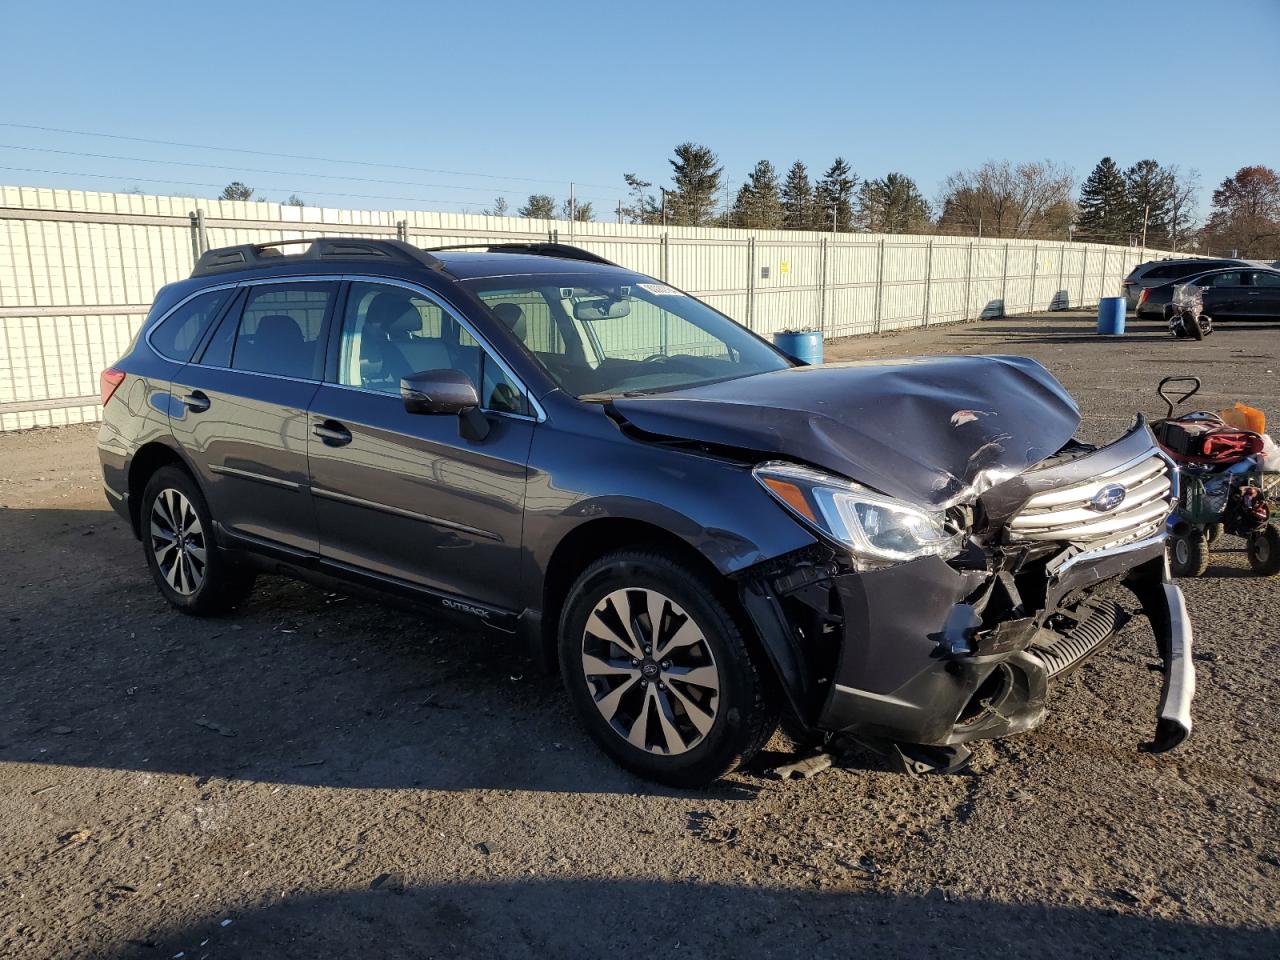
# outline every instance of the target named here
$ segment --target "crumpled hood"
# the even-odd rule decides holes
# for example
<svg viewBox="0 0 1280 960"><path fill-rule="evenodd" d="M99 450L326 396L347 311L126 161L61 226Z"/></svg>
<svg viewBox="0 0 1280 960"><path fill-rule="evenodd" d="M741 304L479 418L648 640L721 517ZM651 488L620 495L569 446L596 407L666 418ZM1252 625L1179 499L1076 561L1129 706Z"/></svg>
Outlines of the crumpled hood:
<svg viewBox="0 0 1280 960"><path fill-rule="evenodd" d="M991 483L1016 474L1057 452L1076 433L1080 420L1077 406L1058 381L1039 362L1015 356L939 356L836 363L811 367L798 367L650 396L616 398L612 408L634 428L651 435L743 449L773 457L809 463L895 497L928 507L951 503L984 474Z"/></svg>

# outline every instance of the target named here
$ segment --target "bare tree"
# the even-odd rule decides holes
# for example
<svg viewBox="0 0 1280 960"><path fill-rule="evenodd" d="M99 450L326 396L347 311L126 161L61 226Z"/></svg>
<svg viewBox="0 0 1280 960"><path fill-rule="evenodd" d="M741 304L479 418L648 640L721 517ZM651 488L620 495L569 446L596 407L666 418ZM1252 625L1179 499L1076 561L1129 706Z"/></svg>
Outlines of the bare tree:
<svg viewBox="0 0 1280 960"><path fill-rule="evenodd" d="M224 187L218 199L225 200L234 200L247 201L253 199L254 189L239 181L234 181Z"/></svg>
<svg viewBox="0 0 1280 960"><path fill-rule="evenodd" d="M567 199L561 203L561 219L568 220L575 220L579 222L587 222L593 220L593 206L591 202L576 201L572 203Z"/></svg>
<svg viewBox="0 0 1280 960"><path fill-rule="evenodd" d="M1231 177L1225 179L1213 193L1213 210L1205 229L1206 236L1214 245L1237 251L1237 255L1261 259L1274 259L1280 256L1280 173L1266 166L1256 165L1242 168Z"/></svg>
<svg viewBox="0 0 1280 960"><path fill-rule="evenodd" d="M306 202L295 193L293 192L285 202L285 205L300 207L306 207Z"/></svg>
<svg viewBox="0 0 1280 960"><path fill-rule="evenodd" d="M1174 251L1178 250L1180 245L1185 247L1190 237L1194 232L1197 219L1195 199L1200 189L1200 173L1195 169L1182 170L1178 165L1171 165L1165 168L1170 178L1169 234L1171 246Z"/></svg>
<svg viewBox="0 0 1280 960"><path fill-rule="evenodd" d="M503 217L508 215L509 205L505 197L499 196L495 198L493 206L482 211L484 215Z"/></svg>
<svg viewBox="0 0 1280 960"><path fill-rule="evenodd" d="M975 170L959 171L946 177L942 189L939 228L977 233L981 223L984 235L1010 237L1061 237L1065 234L1074 214L1074 204L1071 197L1074 176L1064 168L1048 160L1015 164L1005 161L988 161Z"/></svg>

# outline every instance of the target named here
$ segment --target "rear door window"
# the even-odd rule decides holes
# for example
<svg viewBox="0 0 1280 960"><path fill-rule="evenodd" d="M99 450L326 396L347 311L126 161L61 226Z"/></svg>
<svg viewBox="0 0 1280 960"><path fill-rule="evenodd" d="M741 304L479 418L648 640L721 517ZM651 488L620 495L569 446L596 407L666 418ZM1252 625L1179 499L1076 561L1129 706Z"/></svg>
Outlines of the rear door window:
<svg viewBox="0 0 1280 960"><path fill-rule="evenodd" d="M234 291L231 287L198 295L177 308L151 332L150 341L154 349L167 358L185 363L189 361L212 323Z"/></svg>
<svg viewBox="0 0 1280 960"><path fill-rule="evenodd" d="M1251 274L1252 281L1252 285L1256 287L1264 287L1273 288L1280 287L1280 273L1276 273L1257 271Z"/></svg>
<svg viewBox="0 0 1280 960"><path fill-rule="evenodd" d="M299 379L321 379L324 347L324 333L337 291L337 284L330 282L297 282L252 286L248 288L231 347L230 368ZM209 353L213 353L216 343L211 343Z"/></svg>

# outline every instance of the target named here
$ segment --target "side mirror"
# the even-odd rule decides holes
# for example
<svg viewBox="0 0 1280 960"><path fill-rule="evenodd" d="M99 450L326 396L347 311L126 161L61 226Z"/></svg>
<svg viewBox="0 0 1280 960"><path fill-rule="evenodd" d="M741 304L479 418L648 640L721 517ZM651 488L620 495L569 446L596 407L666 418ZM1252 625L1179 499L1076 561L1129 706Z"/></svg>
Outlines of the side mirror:
<svg viewBox="0 0 1280 960"><path fill-rule="evenodd" d="M438 369L411 374L401 380L401 394L405 410L412 414L439 415L455 415L459 417L461 433L468 439L483 440L489 432L489 422L479 408L479 398L474 384L465 373L452 369Z"/></svg>

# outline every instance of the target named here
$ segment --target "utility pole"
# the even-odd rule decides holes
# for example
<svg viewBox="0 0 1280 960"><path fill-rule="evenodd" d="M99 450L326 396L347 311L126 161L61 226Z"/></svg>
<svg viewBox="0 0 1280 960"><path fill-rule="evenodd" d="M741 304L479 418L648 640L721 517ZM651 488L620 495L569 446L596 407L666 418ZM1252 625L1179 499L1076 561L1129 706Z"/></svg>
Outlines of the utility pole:
<svg viewBox="0 0 1280 960"><path fill-rule="evenodd" d="M668 223L668 212L667 196L668 192L665 187L660 187L662 204L661 202L661 210L662 224L665 228Z"/></svg>
<svg viewBox="0 0 1280 960"><path fill-rule="evenodd" d="M623 221L623 214L621 200L618 200L617 203L616 216L617 214L617 223L622 225Z"/></svg>
<svg viewBox="0 0 1280 960"><path fill-rule="evenodd" d="M833 202L832 207L832 232L833 234L838 232L838 200Z"/></svg>
<svg viewBox="0 0 1280 960"><path fill-rule="evenodd" d="M1145 261L1145 251L1147 239L1147 235L1149 212L1149 204L1144 206L1144 215L1141 239L1141 256Z"/></svg>
<svg viewBox="0 0 1280 960"><path fill-rule="evenodd" d="M569 231L570 241L572 242L577 211L576 206L575 184L572 181L569 186L570 190L569 205Z"/></svg>
<svg viewBox="0 0 1280 960"><path fill-rule="evenodd" d="M981 216L978 219L978 224L977 237L978 241L981 241L983 234L983 220Z"/></svg>

